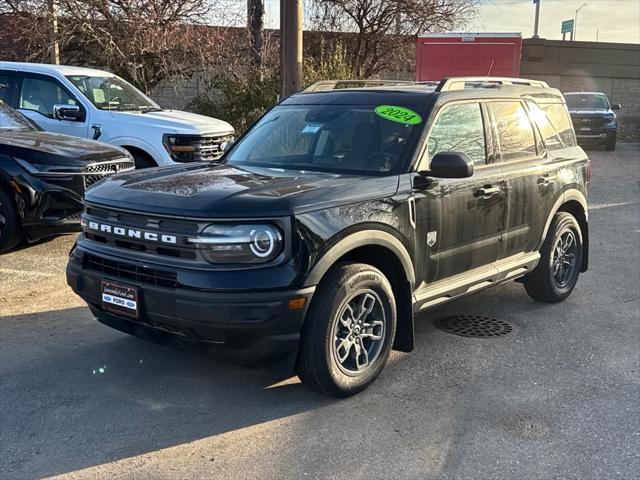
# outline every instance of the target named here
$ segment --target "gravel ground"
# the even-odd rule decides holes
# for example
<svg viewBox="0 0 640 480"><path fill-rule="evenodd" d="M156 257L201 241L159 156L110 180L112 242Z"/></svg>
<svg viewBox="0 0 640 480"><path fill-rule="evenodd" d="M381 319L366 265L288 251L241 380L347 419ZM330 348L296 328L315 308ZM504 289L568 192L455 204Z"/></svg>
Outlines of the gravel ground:
<svg viewBox="0 0 640 480"><path fill-rule="evenodd" d="M63 269L73 237L58 238L0 257L0 479L51 477L70 479L281 479L288 478L417 479L636 479L640 470L640 144L620 144L617 152L590 151L595 171L591 193L591 266L570 298L558 306L532 302L519 284L509 284L462 300L426 314L417 324L417 348L412 354L395 354L379 380L364 393L346 400L327 399L304 388L295 377L283 379L269 368L246 369L140 341L100 325L65 285ZM490 339L462 338L435 329L433 318L459 313L488 315L509 321L515 328L511 335Z"/></svg>

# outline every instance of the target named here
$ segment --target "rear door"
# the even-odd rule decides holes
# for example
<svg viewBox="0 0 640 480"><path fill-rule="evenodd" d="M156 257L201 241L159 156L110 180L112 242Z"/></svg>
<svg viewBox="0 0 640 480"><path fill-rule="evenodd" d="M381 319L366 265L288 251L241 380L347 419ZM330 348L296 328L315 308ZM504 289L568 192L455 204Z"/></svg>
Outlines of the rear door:
<svg viewBox="0 0 640 480"><path fill-rule="evenodd" d="M506 184L499 164L492 163L491 144L488 140L489 134L484 107L477 101L448 103L439 109L428 136L426 154L418 170L428 170L429 163L436 154L442 152L464 152L474 161L475 172L472 177L461 179L437 179L438 186L422 193L417 192L415 197L417 218L417 244L428 251L424 256L423 277L426 284L494 263L499 257L501 250L501 242L506 226L507 207L506 202Z"/></svg>
<svg viewBox="0 0 640 480"><path fill-rule="evenodd" d="M25 115L46 131L87 138L88 133L88 122L86 110L80 101L64 86L56 78L46 75L19 73L17 84L17 108ZM84 113L83 118L79 120L59 120L54 117L54 106L59 104L66 105L78 105Z"/></svg>
<svg viewBox="0 0 640 480"><path fill-rule="evenodd" d="M547 152L538 129L534 127L533 116L539 116L541 123L546 114L540 109L530 111L522 100L500 100L487 103L497 148L497 158L505 175L508 193L508 216L507 227L500 258L506 258L524 252L534 251L539 244L545 224L559 188L558 169L553 157ZM561 142L558 135L550 136L557 142Z"/></svg>

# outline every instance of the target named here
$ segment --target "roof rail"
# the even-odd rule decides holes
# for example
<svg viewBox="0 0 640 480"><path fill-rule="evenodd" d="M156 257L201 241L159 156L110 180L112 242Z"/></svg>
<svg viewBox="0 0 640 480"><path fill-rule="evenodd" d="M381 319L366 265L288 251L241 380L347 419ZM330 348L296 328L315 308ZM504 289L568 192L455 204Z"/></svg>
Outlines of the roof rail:
<svg viewBox="0 0 640 480"><path fill-rule="evenodd" d="M306 88L303 92L316 92L347 88L376 87L410 85L415 85L416 81L398 80L369 80L351 79L349 80L324 80L318 81Z"/></svg>
<svg viewBox="0 0 640 480"><path fill-rule="evenodd" d="M499 77L450 77L442 80L436 89L436 92L459 90L470 88L499 88L505 86L524 86L544 88L549 88L548 84L544 81L521 78Z"/></svg>

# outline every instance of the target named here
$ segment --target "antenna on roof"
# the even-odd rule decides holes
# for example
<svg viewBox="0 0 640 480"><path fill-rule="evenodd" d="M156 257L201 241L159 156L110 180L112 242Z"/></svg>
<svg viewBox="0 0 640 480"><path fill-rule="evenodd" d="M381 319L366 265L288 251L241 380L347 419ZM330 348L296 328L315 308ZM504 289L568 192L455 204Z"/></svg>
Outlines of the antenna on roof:
<svg viewBox="0 0 640 480"><path fill-rule="evenodd" d="M492 61L486 76L488 78L490 76L495 60L495 58L492 58Z"/></svg>

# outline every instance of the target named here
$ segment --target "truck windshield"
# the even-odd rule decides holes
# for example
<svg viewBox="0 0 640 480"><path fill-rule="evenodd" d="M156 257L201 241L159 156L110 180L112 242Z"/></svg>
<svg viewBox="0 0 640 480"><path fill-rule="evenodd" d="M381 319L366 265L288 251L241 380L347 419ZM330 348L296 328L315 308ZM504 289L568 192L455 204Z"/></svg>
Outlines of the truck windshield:
<svg viewBox="0 0 640 480"><path fill-rule="evenodd" d="M162 109L152 100L146 96L132 85L120 78L115 76L93 76L73 75L67 77L84 95L93 105L102 110L129 111L158 111Z"/></svg>
<svg viewBox="0 0 640 480"><path fill-rule="evenodd" d="M299 170L376 175L382 175L399 170L411 153L422 128L420 115L411 109L403 107L367 105L286 105L274 107L234 146L226 157L227 164Z"/></svg>
<svg viewBox="0 0 640 480"><path fill-rule="evenodd" d="M606 109L610 108L608 100L605 95L595 94L571 94L565 96L567 105L570 110L583 110Z"/></svg>
<svg viewBox="0 0 640 480"><path fill-rule="evenodd" d="M23 131L35 131L37 130L33 124L25 117L20 113L0 101L0 131L5 131L9 130L16 131L16 130Z"/></svg>

